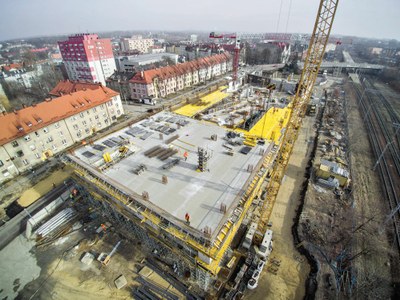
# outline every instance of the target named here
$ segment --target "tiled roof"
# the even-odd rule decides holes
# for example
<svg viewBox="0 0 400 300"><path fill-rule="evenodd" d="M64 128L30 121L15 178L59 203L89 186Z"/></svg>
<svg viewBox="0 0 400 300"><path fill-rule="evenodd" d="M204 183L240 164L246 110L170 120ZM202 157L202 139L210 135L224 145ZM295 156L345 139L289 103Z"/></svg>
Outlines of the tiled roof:
<svg viewBox="0 0 400 300"><path fill-rule="evenodd" d="M112 97L118 95L118 93L106 87L97 85L97 89L91 90L92 89L82 90L53 99L47 99L39 104L21 109L17 111L5 114L0 114L0 145L3 145L11 141L24 136L41 128L81 112L109 101Z"/></svg>
<svg viewBox="0 0 400 300"><path fill-rule="evenodd" d="M197 59L197 60L187 62L171 66L164 67L157 69L153 69L137 73L129 82L136 83L144 83L148 84L152 83L153 79L156 77L163 79L171 78L185 74L208 66L212 66L229 60L232 56L228 53L224 53L216 55L209 56Z"/></svg>
<svg viewBox="0 0 400 300"><path fill-rule="evenodd" d="M13 64L6 65L2 67L3 71L7 71L7 72L13 69L21 69L23 68L23 64L15 63L11 63Z"/></svg>
<svg viewBox="0 0 400 300"><path fill-rule="evenodd" d="M66 81L61 81L57 84L55 88L52 89L49 93L50 95L55 96L62 96L63 94L67 94L81 90L89 89L93 90L98 89L99 85L99 83L95 83L78 81L74 81L64 80Z"/></svg>

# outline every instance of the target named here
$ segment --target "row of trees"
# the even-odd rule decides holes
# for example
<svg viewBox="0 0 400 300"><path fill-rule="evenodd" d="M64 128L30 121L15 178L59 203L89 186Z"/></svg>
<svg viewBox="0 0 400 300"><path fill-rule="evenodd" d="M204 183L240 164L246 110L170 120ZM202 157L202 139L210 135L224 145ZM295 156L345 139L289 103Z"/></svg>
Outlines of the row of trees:
<svg viewBox="0 0 400 300"><path fill-rule="evenodd" d="M9 100L10 105L10 109L15 109L20 108L22 104L29 105L43 101L47 97L50 90L54 88L59 81L63 79L63 77L60 69L56 68L52 65L42 65L43 74L35 73L30 80L31 86L29 87L24 85L23 82L8 81L2 80L1 82L3 89Z"/></svg>

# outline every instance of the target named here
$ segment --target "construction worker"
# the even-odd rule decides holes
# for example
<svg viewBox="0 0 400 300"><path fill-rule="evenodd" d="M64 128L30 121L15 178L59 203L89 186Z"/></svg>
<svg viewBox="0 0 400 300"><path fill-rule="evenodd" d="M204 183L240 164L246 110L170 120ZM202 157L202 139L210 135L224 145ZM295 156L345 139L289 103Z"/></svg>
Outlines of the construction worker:
<svg viewBox="0 0 400 300"><path fill-rule="evenodd" d="M185 215L185 219L188 224L190 224L190 216L187 212Z"/></svg>
<svg viewBox="0 0 400 300"><path fill-rule="evenodd" d="M188 155L189 155L187 151L185 151L183 156L184 156L185 161L187 161Z"/></svg>

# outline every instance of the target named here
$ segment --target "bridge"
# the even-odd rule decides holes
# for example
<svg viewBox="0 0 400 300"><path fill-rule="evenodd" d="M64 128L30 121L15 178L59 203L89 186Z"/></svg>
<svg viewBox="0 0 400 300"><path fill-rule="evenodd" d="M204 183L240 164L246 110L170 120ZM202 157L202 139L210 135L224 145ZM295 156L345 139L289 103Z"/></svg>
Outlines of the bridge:
<svg viewBox="0 0 400 300"><path fill-rule="evenodd" d="M340 70L340 72L344 70L347 71L354 72L358 70L369 71L373 71L375 72L380 71L385 68L384 67L383 65L371 64L366 63L344 62L329 62L325 61L321 63L320 72L322 72L325 70ZM298 63L299 68L303 70L304 64L304 63Z"/></svg>

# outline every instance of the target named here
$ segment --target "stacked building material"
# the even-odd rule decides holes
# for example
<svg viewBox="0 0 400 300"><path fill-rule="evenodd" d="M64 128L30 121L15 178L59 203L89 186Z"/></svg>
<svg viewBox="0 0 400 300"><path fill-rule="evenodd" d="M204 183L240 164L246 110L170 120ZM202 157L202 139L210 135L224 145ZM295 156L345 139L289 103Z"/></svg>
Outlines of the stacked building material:
<svg viewBox="0 0 400 300"><path fill-rule="evenodd" d="M35 233L37 237L41 237L43 238L47 236L53 232L60 227L66 224L72 220L76 215L76 211L74 209L70 208L65 208L67 209L62 210L48 221L38 228Z"/></svg>

